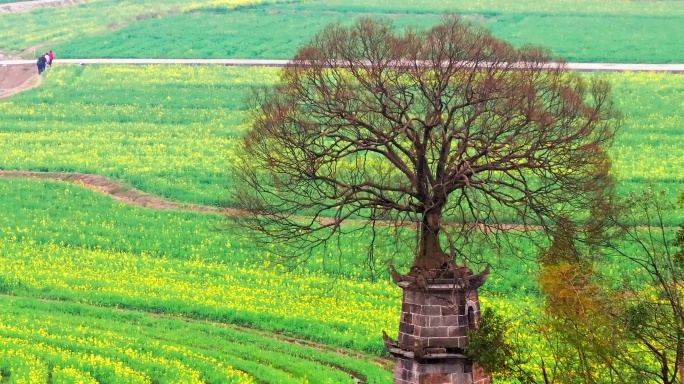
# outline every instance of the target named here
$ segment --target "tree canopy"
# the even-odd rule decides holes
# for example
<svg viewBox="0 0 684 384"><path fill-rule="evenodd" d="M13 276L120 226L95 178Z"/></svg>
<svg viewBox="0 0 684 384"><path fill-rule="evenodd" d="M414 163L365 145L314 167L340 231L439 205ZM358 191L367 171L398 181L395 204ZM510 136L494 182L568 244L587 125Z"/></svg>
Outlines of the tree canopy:
<svg viewBox="0 0 684 384"><path fill-rule="evenodd" d="M574 74L542 48L529 47L516 48L492 36L487 30L449 15L439 24L428 30L395 30L390 22L362 19L349 27L334 24L321 31L283 70L278 84L255 95L253 123L240 148L242 160L236 166L237 204L252 213L245 222L275 241L304 240L313 245L325 243L344 232L345 220L361 225L393 224L400 228L416 231L413 270L430 270L453 266L455 252L474 235L495 236L503 229L551 229L561 220L586 219L605 197L609 182L610 164L604 150L611 142L621 120L612 102L609 83Z"/></svg>

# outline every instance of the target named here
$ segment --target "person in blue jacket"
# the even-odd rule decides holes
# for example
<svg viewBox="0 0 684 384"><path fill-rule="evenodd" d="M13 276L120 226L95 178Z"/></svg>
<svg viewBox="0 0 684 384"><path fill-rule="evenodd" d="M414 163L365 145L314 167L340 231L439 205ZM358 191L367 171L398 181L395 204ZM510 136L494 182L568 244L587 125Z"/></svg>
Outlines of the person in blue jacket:
<svg viewBox="0 0 684 384"><path fill-rule="evenodd" d="M41 55L37 62L37 65L38 73L41 74L45 71L47 60L45 56L46 55Z"/></svg>

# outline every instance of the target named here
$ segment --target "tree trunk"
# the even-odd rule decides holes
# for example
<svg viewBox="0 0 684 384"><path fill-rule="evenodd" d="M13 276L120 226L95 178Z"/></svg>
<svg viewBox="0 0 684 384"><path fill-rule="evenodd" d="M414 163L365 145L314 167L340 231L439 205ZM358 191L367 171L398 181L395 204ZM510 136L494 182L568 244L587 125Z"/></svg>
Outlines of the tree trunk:
<svg viewBox="0 0 684 384"><path fill-rule="evenodd" d="M684 384L684 347L683 342L681 336L678 341L676 356L675 368L679 376L679 380L680 384Z"/></svg>
<svg viewBox="0 0 684 384"><path fill-rule="evenodd" d="M451 266L452 262L449 257L442 249L440 245L439 237L441 217L441 212L431 212L425 214L421 223L420 234L420 240L418 253L414 261L413 266L423 270L438 269Z"/></svg>

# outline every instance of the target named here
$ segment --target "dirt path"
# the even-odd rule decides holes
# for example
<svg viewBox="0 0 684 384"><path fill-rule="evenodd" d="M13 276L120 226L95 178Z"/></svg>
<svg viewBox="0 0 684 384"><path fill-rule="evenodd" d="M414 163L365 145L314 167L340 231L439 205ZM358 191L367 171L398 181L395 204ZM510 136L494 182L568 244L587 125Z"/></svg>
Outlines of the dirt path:
<svg viewBox="0 0 684 384"><path fill-rule="evenodd" d="M8 13L12 13L27 12L37 8L54 7L76 4L81 3L88 0L37 0L35 1L28 1L18 2L12 3L0 4L0 14Z"/></svg>
<svg viewBox="0 0 684 384"><path fill-rule="evenodd" d="M37 74L37 69L34 64L12 65L2 65L0 61L0 100L7 98L13 95L35 87L42 83L42 77Z"/></svg>
<svg viewBox="0 0 684 384"><path fill-rule="evenodd" d="M154 196L126 185L116 180L93 174L71 173L0 170L0 178L23 178L69 182L96 192L108 195L118 201L129 205L161 210L176 210L192 212L223 215L229 217L236 217L250 215L247 211L194 204L175 202ZM347 219L341 224L336 224L335 218L319 217L321 225L333 226L337 225L364 224L365 220ZM537 229L533 226L524 226L504 223L499 225L498 229L507 230L515 229L520 230ZM389 221L378 221L377 224L394 225L398 223ZM492 230L495 228L482 226L483 231ZM309 220L310 218L302 216L295 216L303 220ZM400 225L415 225L411 222L405 222Z"/></svg>
<svg viewBox="0 0 684 384"><path fill-rule="evenodd" d="M154 209L169 210L181 210L193 212L222 214L228 216L236 216L243 215L244 212L233 209L221 209L216 207L193 204L175 202L151 195L126 185L118 181L98 175L75 173L40 172L22 171L6 171L0 170L0 177L5 178L27 178L70 182L97 192L109 195L116 200L126 204Z"/></svg>

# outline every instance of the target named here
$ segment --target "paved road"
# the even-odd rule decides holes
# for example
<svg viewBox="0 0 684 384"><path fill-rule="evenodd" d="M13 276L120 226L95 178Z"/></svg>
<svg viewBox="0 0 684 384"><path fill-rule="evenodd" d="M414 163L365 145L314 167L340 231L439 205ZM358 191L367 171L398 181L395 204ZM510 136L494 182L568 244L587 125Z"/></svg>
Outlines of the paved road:
<svg viewBox="0 0 684 384"><path fill-rule="evenodd" d="M5 13L10 13L27 12L37 8L51 7L55 7L67 5L80 3L87 0L36 0L34 1L27 1L11 3L0 4L0 14Z"/></svg>
<svg viewBox="0 0 684 384"><path fill-rule="evenodd" d="M143 65L166 64L201 65L253 66L270 66L277 67L284 66L289 60L247 59L55 59L54 64L84 65L95 64L124 65ZM580 71L646 71L680 73L684 73L684 64L632 64L610 63L567 63L567 68ZM5 60L0 62L0 66L14 65L33 64L35 60Z"/></svg>

